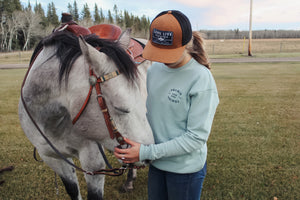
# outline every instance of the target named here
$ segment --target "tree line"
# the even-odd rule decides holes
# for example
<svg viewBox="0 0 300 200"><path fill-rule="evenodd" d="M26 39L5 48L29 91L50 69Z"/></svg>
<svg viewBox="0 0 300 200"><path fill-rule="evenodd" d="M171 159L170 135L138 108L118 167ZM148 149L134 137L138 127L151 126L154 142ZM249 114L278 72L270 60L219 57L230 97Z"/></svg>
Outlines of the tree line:
<svg viewBox="0 0 300 200"><path fill-rule="evenodd" d="M200 32L204 34L206 40L207 39L248 39L249 37L249 31L241 31L238 29L234 29L236 30L200 30ZM262 39L281 38L300 38L300 31L298 30L254 30L256 31L252 31L252 39Z"/></svg>
<svg viewBox="0 0 300 200"><path fill-rule="evenodd" d="M50 34L52 30L60 25L60 20L61 16L58 16L56 11L55 4L52 2L48 4L46 13L40 3L36 3L33 7L29 1L27 6L22 6L19 0L0 0L0 51L28 50L34 48L35 44L41 40L44 37ZM106 23L115 24L119 26L123 29L127 28L131 28L134 36L139 37L147 38L150 21L144 14L141 18L132 14L125 10L119 10L116 4L113 9L105 12L96 3L92 11L86 2L80 12L76 0L72 3L68 3L66 12L70 13L78 24L85 27L89 27L97 24Z"/></svg>

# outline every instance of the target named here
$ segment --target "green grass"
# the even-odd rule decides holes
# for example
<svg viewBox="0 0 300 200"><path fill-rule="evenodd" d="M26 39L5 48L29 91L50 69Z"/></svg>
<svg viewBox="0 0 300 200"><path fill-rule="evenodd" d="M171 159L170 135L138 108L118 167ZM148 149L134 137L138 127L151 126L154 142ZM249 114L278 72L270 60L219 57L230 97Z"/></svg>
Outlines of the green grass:
<svg viewBox="0 0 300 200"><path fill-rule="evenodd" d="M211 136L208 143L209 152L208 159L208 173L203 192L203 199L272 199L276 197L280 199L298 199L300 195L300 184L299 180L300 172L300 142L299 138L300 118L300 68L299 63L292 63L286 64L280 63L272 64L215 64L212 69L217 83L221 100L215 118Z"/></svg>
<svg viewBox="0 0 300 200"><path fill-rule="evenodd" d="M219 90L220 104L217 111L208 145L208 171L202 194L202 200L273 200L274 196L281 200L295 200L300 198L300 137L299 133L300 125L300 68L299 63L290 63L277 63L213 64L212 69ZM69 199L59 179L59 195L56 194L54 173L45 164L34 161L32 154L33 147L23 133L19 124L17 113L17 108L21 84L26 70L22 69L14 69L12 70L0 70L0 90L1 94L0 103L0 168L12 165L16 168L12 172L0 173L0 180L5 180L4 184L0 186L0 200L47 199L65 200ZM105 194L105 200L140 200L147 199L147 168L138 171L138 176L134 191L126 194L118 192L126 177L106 177ZM82 196L86 199L86 187L82 174L78 172ZM116 166L116 162L111 154L109 158Z"/></svg>

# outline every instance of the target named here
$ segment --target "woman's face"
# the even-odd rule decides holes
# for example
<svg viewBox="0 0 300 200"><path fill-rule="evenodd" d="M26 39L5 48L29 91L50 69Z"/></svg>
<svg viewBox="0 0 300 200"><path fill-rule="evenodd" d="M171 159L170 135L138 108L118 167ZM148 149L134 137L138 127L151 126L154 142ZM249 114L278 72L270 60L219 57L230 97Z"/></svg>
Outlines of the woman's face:
<svg viewBox="0 0 300 200"><path fill-rule="evenodd" d="M186 64L191 59L191 55L187 53L186 49L181 56L176 62L172 63L163 63L170 68L178 68Z"/></svg>

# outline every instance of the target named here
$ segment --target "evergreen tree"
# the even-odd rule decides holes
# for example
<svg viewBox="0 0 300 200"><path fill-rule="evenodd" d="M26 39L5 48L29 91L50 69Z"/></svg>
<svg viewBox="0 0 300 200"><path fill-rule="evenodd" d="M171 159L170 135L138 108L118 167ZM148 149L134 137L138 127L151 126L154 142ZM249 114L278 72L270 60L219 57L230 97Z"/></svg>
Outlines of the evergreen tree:
<svg viewBox="0 0 300 200"><path fill-rule="evenodd" d="M55 26L58 26L59 24L59 22L58 17L56 13L56 9L54 3L52 2L48 4L47 17L46 16L48 23L47 25L51 24Z"/></svg>
<svg viewBox="0 0 300 200"><path fill-rule="evenodd" d="M53 2L51 3L52 9L52 17L53 15L52 19L52 23L53 25L58 26L60 24L59 19L56 13L56 9L54 3Z"/></svg>
<svg viewBox="0 0 300 200"><path fill-rule="evenodd" d="M40 14L41 16L45 16L44 10L43 9L40 3L38 4L36 1L36 5L34 7L34 11L36 14Z"/></svg>
<svg viewBox="0 0 300 200"><path fill-rule="evenodd" d="M42 21L39 23L45 28L47 23L46 20L48 19L46 19L44 10L41 5L41 3L38 3L38 5L36 1L36 4L34 8L34 13L40 16Z"/></svg>
<svg viewBox="0 0 300 200"><path fill-rule="evenodd" d="M123 27L124 23L124 18L121 10L119 13L117 24L122 27Z"/></svg>
<svg viewBox="0 0 300 200"><path fill-rule="evenodd" d="M114 20L110 10L108 10L108 23L113 24L114 22Z"/></svg>
<svg viewBox="0 0 300 200"><path fill-rule="evenodd" d="M30 1L28 1L28 5L25 9L25 11L32 11L32 7L31 6Z"/></svg>
<svg viewBox="0 0 300 200"><path fill-rule="evenodd" d="M141 21L141 29L147 31L150 25L149 19L147 19L145 15L143 15L140 21Z"/></svg>
<svg viewBox="0 0 300 200"><path fill-rule="evenodd" d="M0 15L2 16L4 13L9 15L10 17L11 15L14 11L20 11L22 10L22 6L21 5L20 0L0 0Z"/></svg>
<svg viewBox="0 0 300 200"><path fill-rule="evenodd" d="M113 10L114 12L115 22L118 22L118 9L116 4L114 4Z"/></svg>
<svg viewBox="0 0 300 200"><path fill-rule="evenodd" d="M116 24L122 26L123 24L122 14L121 10L120 13L116 4L115 4L113 8L115 21Z"/></svg>
<svg viewBox="0 0 300 200"><path fill-rule="evenodd" d="M101 13L99 13L100 17L100 23L104 22L105 21L105 17L103 13L102 9L101 7L99 12Z"/></svg>
<svg viewBox="0 0 300 200"><path fill-rule="evenodd" d="M20 0L12 0L14 7L14 11L17 10L18 11L22 10L22 6L20 2Z"/></svg>
<svg viewBox="0 0 300 200"><path fill-rule="evenodd" d="M95 2L94 13L94 18L95 24L100 24L101 20L98 8L97 4Z"/></svg>
<svg viewBox="0 0 300 200"><path fill-rule="evenodd" d="M72 16L73 16L74 21L78 21L79 19L79 15L78 8L76 0L75 0L73 4L73 12L74 12Z"/></svg>
<svg viewBox="0 0 300 200"><path fill-rule="evenodd" d="M82 15L84 20L85 19L91 19L91 14L87 3L86 3L83 8Z"/></svg>
<svg viewBox="0 0 300 200"><path fill-rule="evenodd" d="M133 25L133 16L131 15L129 15L128 11L125 10L124 13L124 22L125 28L131 28Z"/></svg>
<svg viewBox="0 0 300 200"><path fill-rule="evenodd" d="M134 17L134 28L135 30L140 32L141 30L141 19L140 21L139 17L135 16L137 17Z"/></svg>
<svg viewBox="0 0 300 200"><path fill-rule="evenodd" d="M51 24L52 14L51 4L49 3L47 6L47 16L46 14L47 23L46 24L47 26Z"/></svg>
<svg viewBox="0 0 300 200"><path fill-rule="evenodd" d="M69 2L67 8L68 6L68 13L70 13L74 18L74 10L71 4Z"/></svg>

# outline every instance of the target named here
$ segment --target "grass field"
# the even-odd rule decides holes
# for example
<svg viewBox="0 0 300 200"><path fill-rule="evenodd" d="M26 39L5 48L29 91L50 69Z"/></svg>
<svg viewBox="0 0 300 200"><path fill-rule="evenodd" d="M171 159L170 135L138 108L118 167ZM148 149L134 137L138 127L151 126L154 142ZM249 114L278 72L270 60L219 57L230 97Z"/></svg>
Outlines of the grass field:
<svg viewBox="0 0 300 200"><path fill-rule="evenodd" d="M278 62L272 64L233 64L229 65L221 64L214 66L213 71L218 86L221 102L215 118L213 130L209 142L209 151L208 160L210 164L203 194L204 199L272 199L276 197L280 199L300 199L300 136L299 132L300 124L300 79L300 63L283 64Z"/></svg>
<svg viewBox="0 0 300 200"><path fill-rule="evenodd" d="M201 199L208 200L272 200L276 197L280 200L295 200L300 198L300 105L300 63L289 63L221 64L214 64L212 71L217 83L220 99L220 104L217 110L211 135L208 144L208 170ZM0 186L0 200L7 200L39 199L60 200L68 199L60 180L58 178L59 195L56 194L54 173L45 164L34 161L32 154L33 147L23 133L19 124L17 113L17 107L21 83L25 73L26 69L14 69L10 70L0 70L0 168L12 165L16 168L12 172L0 173L0 180L5 180L4 184ZM105 194L105 200L140 200L147 199L147 168L139 171L134 191L126 194L118 192L126 177L106 177ZM81 192L84 197L86 196L86 188L82 174L78 173L82 188ZM108 157L115 164L113 156Z"/></svg>

